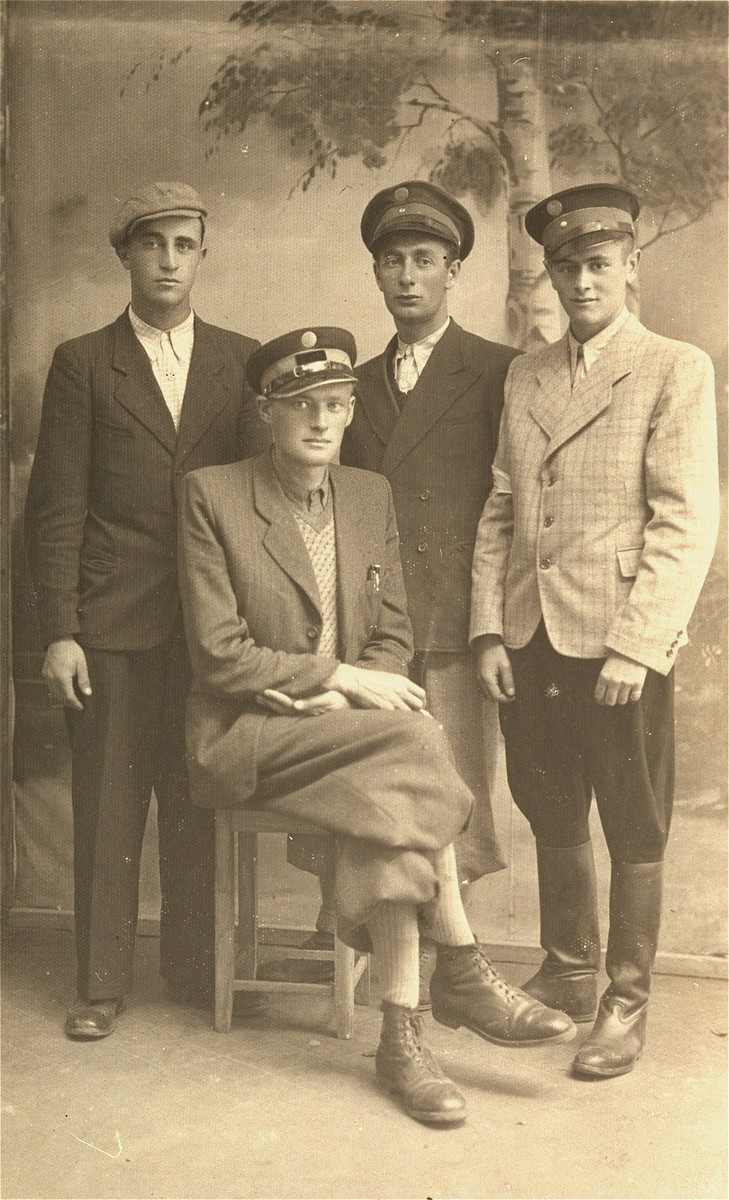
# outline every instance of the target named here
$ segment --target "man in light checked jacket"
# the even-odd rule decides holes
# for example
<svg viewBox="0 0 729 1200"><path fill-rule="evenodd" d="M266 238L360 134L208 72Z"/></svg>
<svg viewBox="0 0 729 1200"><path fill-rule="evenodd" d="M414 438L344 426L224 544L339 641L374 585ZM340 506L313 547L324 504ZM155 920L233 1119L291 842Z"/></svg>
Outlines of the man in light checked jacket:
<svg viewBox="0 0 729 1200"><path fill-rule="evenodd" d="M561 191L537 204L526 215L526 231L544 247L546 268L570 323L561 341L513 361L507 380L493 486L480 522L474 556L470 637L482 689L499 702L510 789L536 838L543 964L523 990L581 1022L596 1022L572 1064L578 1074L595 1078L630 1072L643 1049L650 981L660 926L663 862L672 811L674 772L673 666L712 557L717 534L719 502L713 369L707 354L691 345L661 337L645 329L626 307L626 290L636 277L640 255L634 236L639 200L621 187L598 183ZM587 818L594 792L611 860L610 919L606 956L609 985L597 1007L596 977L600 951L594 862Z"/></svg>

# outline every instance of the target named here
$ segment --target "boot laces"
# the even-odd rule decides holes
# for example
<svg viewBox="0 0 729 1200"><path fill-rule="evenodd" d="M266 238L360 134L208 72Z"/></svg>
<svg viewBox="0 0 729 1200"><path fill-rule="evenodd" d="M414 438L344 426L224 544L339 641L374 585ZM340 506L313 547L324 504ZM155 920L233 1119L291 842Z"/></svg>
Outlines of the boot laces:
<svg viewBox="0 0 729 1200"><path fill-rule="evenodd" d="M478 946L474 952L478 967L489 983L509 1002L513 1002L524 995L519 989L514 988L496 972L490 961Z"/></svg>

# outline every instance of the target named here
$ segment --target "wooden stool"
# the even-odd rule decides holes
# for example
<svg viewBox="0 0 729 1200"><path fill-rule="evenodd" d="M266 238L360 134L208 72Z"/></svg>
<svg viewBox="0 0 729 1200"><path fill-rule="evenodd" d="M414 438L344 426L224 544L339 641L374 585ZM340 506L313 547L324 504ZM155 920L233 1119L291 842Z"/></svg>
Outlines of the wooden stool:
<svg viewBox="0 0 729 1200"><path fill-rule="evenodd" d="M299 833L330 836L308 823L264 810L243 809L217 809L215 813L215 984L214 1027L217 1032L228 1032L231 1026L234 991L333 992L336 1031L339 1038L350 1038L353 1032L354 1002L368 1004L370 997L369 955L357 953L334 936L334 950L302 950L294 944L281 945L277 940L284 933L297 937L312 931L298 929L281 930L271 926L261 926L258 915L258 834ZM257 978L259 949L262 944L276 949L274 957L334 961L334 983L317 983L261 980ZM236 897L238 910L238 942L236 946Z"/></svg>

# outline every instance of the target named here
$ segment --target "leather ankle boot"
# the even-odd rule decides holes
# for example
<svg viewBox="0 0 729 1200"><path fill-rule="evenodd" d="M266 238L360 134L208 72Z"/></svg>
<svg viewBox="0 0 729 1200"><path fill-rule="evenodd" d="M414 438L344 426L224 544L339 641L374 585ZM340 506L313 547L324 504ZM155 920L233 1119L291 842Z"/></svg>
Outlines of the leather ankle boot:
<svg viewBox="0 0 729 1200"><path fill-rule="evenodd" d="M516 988L512 988L494 969L476 942L467 946L451 947L438 944L436 967L430 986L433 1017L440 1023L453 1028L465 1026L480 1037L499 1045L520 1047L572 1040L576 1031L572 1021L562 1012L548 1008Z"/></svg>
<svg viewBox="0 0 729 1200"><path fill-rule="evenodd" d="M541 944L546 953L546 957L537 973L523 985L523 991L547 1006L561 1010L577 1023L593 1021L597 1005L596 975L598 970L600 953L596 879L592 843L588 841L582 845L570 847L551 847L537 843L537 860L540 908Z"/></svg>
<svg viewBox="0 0 729 1200"><path fill-rule="evenodd" d="M406 1112L415 1119L428 1123L453 1123L463 1121L467 1115L465 1099L439 1067L430 1051L422 1045L422 1022L414 1010L383 1001L383 1023L380 1042L376 1054L376 1072L379 1083L400 1098Z"/></svg>
<svg viewBox="0 0 729 1200"><path fill-rule="evenodd" d="M663 863L633 864L614 862L612 868L610 899L610 926L605 967L611 982L601 1000L595 1027L574 1058L573 1068L579 1074L595 1077L611 1077L631 1072L644 1047L651 970L656 954L661 912Z"/></svg>

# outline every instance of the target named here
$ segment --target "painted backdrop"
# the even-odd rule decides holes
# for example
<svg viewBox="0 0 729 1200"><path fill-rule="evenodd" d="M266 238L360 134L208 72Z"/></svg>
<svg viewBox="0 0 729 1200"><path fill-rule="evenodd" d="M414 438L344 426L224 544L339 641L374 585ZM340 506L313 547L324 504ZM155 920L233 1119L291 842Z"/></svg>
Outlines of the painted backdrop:
<svg viewBox="0 0 729 1200"><path fill-rule="evenodd" d="M71 906L71 842L68 761L61 713L49 705L39 673L42 658L26 574L19 520L36 435L44 380L56 343L111 321L126 304L128 279L106 239L114 204L140 183L162 178L189 180L209 202L208 256L195 287L194 305L204 318L262 339L302 324L339 324L353 330L363 360L380 350L392 332L358 230L362 208L375 190L399 179L426 176L441 151L443 128L427 121L383 159L354 154L339 163L335 178L321 171L304 190L302 148L287 132L262 118L220 139L215 150L197 110L231 49L244 56L255 35L231 25L232 2L51 2L9 3L9 165L5 174L9 221L8 289L13 471L13 603L16 700L15 785L16 907L68 912ZM678 663L679 765L677 809L669 865L663 949L679 953L724 954L726 778L724 637L726 560L723 535L712 573L693 624L692 641ZM641 319L660 333L694 342L710 354L716 366L722 435L726 416L726 224L723 206L715 205L700 221L655 243L644 255L640 289ZM509 284L508 209L502 196L489 205L465 195L476 219L477 242L452 296L455 318L480 335L509 342L506 301ZM486 940L536 943L538 924L531 835L502 785L496 818L511 859L510 869L484 883L475 927ZM489 46L466 31L436 56L431 85L464 111L479 111L493 121L500 99ZM334 32L342 55L392 53L392 30L365 35L349 24ZM287 905L314 905L298 877L287 876L272 914L288 921ZM154 917L158 904L152 827L145 855L143 914ZM584 176L552 173L554 187L580 181ZM544 120L555 124L555 110L546 105ZM376 10L397 12L398 5L379 4ZM679 61L684 43L669 47ZM598 60L608 49L590 48Z"/></svg>

